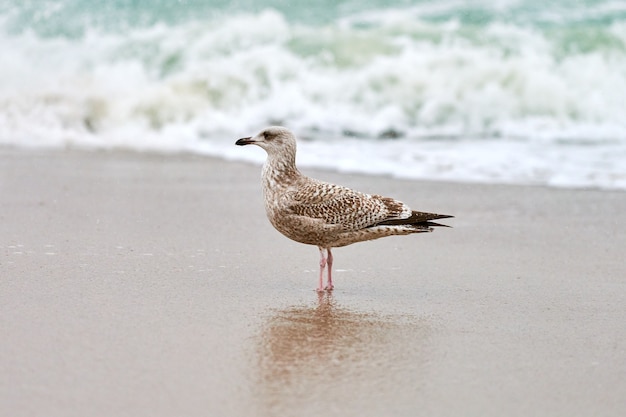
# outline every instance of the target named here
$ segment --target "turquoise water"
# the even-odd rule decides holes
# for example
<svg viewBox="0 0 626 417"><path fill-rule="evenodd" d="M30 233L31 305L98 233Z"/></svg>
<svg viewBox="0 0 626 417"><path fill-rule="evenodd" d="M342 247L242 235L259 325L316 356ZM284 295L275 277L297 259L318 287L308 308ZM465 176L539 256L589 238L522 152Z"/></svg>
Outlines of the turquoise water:
<svg viewBox="0 0 626 417"><path fill-rule="evenodd" d="M4 58L0 73L0 143L21 146L76 146L121 147L143 150L203 152L225 157L245 158L231 149L230 138L253 133L268 124L285 124L307 140L301 163L338 169L423 178L626 188L626 2L620 1L318 1L111 1L59 0L11 2L0 1L0 49Z"/></svg>
<svg viewBox="0 0 626 417"><path fill-rule="evenodd" d="M457 20L465 25L484 25L499 21L508 22L540 28L571 27L604 27L626 19L626 6L618 1L594 0L580 1L562 0L540 1L468 1L346 0L313 2L301 0L234 1L174 0L113 0L105 2L95 2L87 0L46 0L30 1L26 0L21 2L5 1L0 6L1 14L10 16L12 30L18 32L33 27L40 35L53 36L61 35L76 36L83 34L86 29L96 27L103 30L116 31L143 26L150 26L160 22L170 25L182 24L195 20L206 20L241 13L258 13L269 8L278 11L290 21L314 25L331 24L339 19L365 12L408 9L416 7L424 9L420 15L423 20L433 22L443 22Z"/></svg>

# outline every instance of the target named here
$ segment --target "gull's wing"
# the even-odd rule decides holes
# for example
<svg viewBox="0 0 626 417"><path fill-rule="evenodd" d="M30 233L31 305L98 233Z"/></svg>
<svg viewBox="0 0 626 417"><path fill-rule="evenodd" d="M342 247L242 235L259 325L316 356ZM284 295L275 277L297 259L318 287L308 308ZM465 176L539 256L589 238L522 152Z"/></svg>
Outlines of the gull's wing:
<svg viewBox="0 0 626 417"><path fill-rule="evenodd" d="M303 183L299 184L297 188L289 193L289 210L298 215L323 220L326 224L341 225L345 231L357 230L373 226L386 221L402 220L410 217L412 213L410 208L403 203L393 199L379 196L366 194L344 187L307 178Z"/></svg>

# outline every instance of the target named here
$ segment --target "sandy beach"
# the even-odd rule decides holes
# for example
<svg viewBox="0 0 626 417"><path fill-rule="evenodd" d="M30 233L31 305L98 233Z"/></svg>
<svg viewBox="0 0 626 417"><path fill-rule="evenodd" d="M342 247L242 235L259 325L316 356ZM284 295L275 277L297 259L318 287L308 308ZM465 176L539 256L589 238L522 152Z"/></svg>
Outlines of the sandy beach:
<svg viewBox="0 0 626 417"><path fill-rule="evenodd" d="M462 416L624 416L626 411L626 192L516 186L437 183L304 170L306 174L368 192L392 196L422 210L456 215L446 222L454 227L429 234L387 238L335 250L335 292L319 297L315 292L318 249L289 241L271 227L263 211L258 166L187 155L150 155L119 152L37 151L0 148L0 415L13 416Z"/></svg>

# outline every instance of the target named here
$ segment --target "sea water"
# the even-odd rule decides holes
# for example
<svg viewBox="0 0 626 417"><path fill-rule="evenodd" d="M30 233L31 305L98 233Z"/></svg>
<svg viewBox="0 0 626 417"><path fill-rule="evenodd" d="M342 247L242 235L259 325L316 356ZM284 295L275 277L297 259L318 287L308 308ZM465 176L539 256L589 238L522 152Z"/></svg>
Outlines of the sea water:
<svg viewBox="0 0 626 417"><path fill-rule="evenodd" d="M234 159L264 160L264 152L234 147L236 138L251 135L268 125L279 124L291 128L301 137L298 164L346 171L425 179L626 189L626 2L621 0L480 0L472 1L364 0L323 1L119 0L96 2L88 0L0 0L0 144L27 147L125 148L141 151L194 152Z"/></svg>

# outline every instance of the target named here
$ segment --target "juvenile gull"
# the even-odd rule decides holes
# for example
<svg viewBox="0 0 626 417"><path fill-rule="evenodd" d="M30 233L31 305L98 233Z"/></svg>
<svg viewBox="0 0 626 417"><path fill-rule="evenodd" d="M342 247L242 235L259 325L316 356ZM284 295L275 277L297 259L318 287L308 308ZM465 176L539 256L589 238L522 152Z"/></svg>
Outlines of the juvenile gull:
<svg viewBox="0 0 626 417"><path fill-rule="evenodd" d="M414 211L405 204L392 198L362 193L351 189L310 178L300 173L295 165L296 149L296 137L287 129L276 125L265 129L253 137L242 138L236 141L236 145L254 144L264 149L268 155L262 171L262 185L266 214L273 226L285 236L300 243L316 245L320 252L320 266L318 291L333 290L332 273L333 256L330 249L355 243L393 235L405 235L414 233L431 232L433 226L446 226L430 221L436 219L449 218L454 216ZM328 266L327 285L323 288L323 272Z"/></svg>

